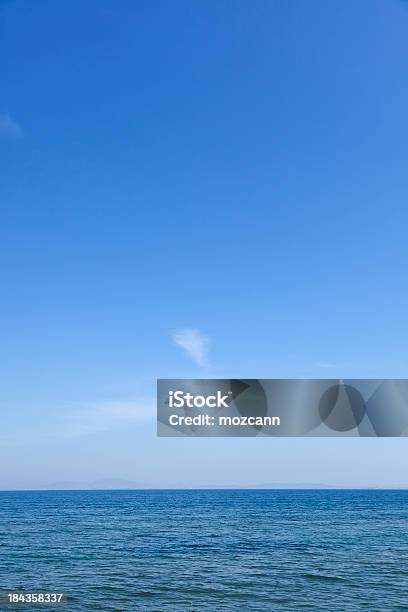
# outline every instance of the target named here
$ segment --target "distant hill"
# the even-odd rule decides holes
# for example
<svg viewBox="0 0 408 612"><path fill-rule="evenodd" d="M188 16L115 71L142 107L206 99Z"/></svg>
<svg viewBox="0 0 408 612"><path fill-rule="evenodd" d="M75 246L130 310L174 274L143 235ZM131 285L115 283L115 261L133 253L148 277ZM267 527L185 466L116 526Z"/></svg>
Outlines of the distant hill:
<svg viewBox="0 0 408 612"><path fill-rule="evenodd" d="M61 481L57 481L49 485L35 487L35 490L95 490L156 489L212 489L221 490L248 489L254 490L259 489L272 490L331 489L407 489L407 485L386 485L382 484L358 485L315 483L292 483L272 482L249 484L217 485L211 484L201 485L196 487L182 483L174 483L161 486L153 486L150 484L119 478L104 478L89 482L84 482L65 480Z"/></svg>

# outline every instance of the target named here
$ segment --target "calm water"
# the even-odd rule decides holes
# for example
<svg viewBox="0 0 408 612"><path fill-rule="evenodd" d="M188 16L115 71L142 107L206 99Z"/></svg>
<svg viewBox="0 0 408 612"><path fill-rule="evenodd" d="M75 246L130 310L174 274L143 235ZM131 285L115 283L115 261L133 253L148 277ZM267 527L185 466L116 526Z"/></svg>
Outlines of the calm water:
<svg viewBox="0 0 408 612"><path fill-rule="evenodd" d="M60 607L62 611L77 610L220 611L253 610L408 610L408 491L285 491L226 490L222 491L100 491L78 492L0 492L0 589L26 591L64 591L70 602Z"/></svg>

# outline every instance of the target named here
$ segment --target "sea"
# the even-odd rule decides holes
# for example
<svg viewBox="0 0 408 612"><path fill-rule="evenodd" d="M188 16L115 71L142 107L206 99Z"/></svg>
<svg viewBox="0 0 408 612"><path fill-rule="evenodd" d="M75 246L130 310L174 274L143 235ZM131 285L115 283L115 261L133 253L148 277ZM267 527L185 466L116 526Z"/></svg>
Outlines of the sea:
<svg viewBox="0 0 408 612"><path fill-rule="evenodd" d="M408 610L408 491L402 490L120 490L0 492L0 589L2 596L1 610L120 611L266 611L270 610L357 611ZM4 596L9 593L39 593L64 593L67 602L59 604L6 604Z"/></svg>

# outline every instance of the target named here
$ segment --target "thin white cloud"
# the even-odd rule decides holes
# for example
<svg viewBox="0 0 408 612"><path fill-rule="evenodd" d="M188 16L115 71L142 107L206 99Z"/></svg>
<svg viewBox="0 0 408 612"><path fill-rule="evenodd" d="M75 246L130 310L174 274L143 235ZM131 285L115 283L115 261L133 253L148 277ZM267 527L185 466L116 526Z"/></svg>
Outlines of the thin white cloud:
<svg viewBox="0 0 408 612"><path fill-rule="evenodd" d="M331 369L343 369L352 367L352 363L338 363L327 361L318 361L317 363L316 361L316 366L320 368Z"/></svg>
<svg viewBox="0 0 408 612"><path fill-rule="evenodd" d="M185 351L195 363L202 367L206 367L208 364L208 343L209 345L208 337L197 329L187 328L178 330L172 334L172 339L174 343Z"/></svg>
<svg viewBox="0 0 408 612"><path fill-rule="evenodd" d="M322 368L332 369L338 367L335 363L323 361L319 361L316 363L317 367Z"/></svg>
<svg viewBox="0 0 408 612"><path fill-rule="evenodd" d="M81 406L70 412L67 419L69 422L69 428L73 434L89 433L96 431L105 431L116 425L125 424L130 424L148 420L154 419L156 415L154 400L136 400L122 402L110 401L87 404Z"/></svg>
<svg viewBox="0 0 408 612"><path fill-rule="evenodd" d="M117 427L136 425L144 421L152 420L156 418L156 411L154 399L140 399L132 401L106 401L100 402L79 404L71 406L68 410L63 411L59 418L56 422L48 424L47 433L55 438L62 437L73 437L107 431Z"/></svg>
<svg viewBox="0 0 408 612"><path fill-rule="evenodd" d="M0 136L11 139L16 139L22 137L22 130L19 124L11 118L9 114L0 113Z"/></svg>
<svg viewBox="0 0 408 612"><path fill-rule="evenodd" d="M30 424L26 428L14 427L7 431L0 432L0 446L23 446L32 442L33 436L36 440L63 439L95 434L121 428L136 428L144 422L153 422L156 418L156 402L154 397L144 396L130 400L112 400L89 402L59 402L59 412L53 415L45 414L42 420L38 417L36 425Z"/></svg>

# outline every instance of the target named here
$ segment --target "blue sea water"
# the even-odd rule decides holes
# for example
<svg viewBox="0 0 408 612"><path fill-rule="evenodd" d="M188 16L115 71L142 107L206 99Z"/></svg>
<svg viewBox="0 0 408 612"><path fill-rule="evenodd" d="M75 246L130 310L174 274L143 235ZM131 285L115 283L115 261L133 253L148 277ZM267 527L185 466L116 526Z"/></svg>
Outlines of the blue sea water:
<svg viewBox="0 0 408 612"><path fill-rule="evenodd" d="M69 601L58 608L63 612L85 610L209 611L322 610L344 611L363 610L376 611L408 609L408 491L272 490L128 490L108 491L0 492L0 591L27 591L66 592ZM48 608L27 606L18 606L23 610ZM3 606L6 611L17 606Z"/></svg>

